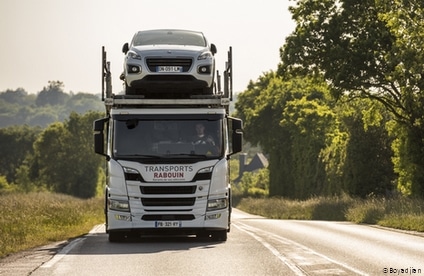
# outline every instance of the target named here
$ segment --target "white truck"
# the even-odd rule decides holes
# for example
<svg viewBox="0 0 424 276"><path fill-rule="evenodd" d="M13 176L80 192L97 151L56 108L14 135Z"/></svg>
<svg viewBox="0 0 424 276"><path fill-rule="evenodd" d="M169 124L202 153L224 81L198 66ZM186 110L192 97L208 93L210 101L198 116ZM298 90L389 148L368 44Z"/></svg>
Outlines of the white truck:
<svg viewBox="0 0 424 276"><path fill-rule="evenodd" d="M106 59L106 53L103 46L102 97L105 103L107 116L94 122L94 142L95 152L106 157L105 217L106 227L110 242L117 242L133 235L189 235L221 241L225 241L230 228L231 206L231 193L229 160L231 155L241 151L242 143L242 120L228 116L231 97L231 47L228 53L229 61L224 72L225 92L186 98L147 98L137 95L112 95L111 90L109 63Z"/></svg>

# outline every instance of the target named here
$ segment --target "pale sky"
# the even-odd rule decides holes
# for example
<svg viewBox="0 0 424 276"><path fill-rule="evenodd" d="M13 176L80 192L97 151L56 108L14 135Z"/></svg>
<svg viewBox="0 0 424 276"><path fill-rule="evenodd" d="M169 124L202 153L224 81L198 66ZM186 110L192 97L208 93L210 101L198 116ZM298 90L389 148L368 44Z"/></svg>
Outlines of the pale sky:
<svg viewBox="0 0 424 276"><path fill-rule="evenodd" d="M287 8L296 2L287 0L213 0L209 1L197 0L0 0L0 92L10 89L24 88L28 93L36 93L42 90L50 80L63 82L65 92L85 92L97 94L101 92L101 47L105 45L112 70L113 84L113 92L117 93L122 90L122 81L118 80L122 69L124 55L121 51L123 43L130 41L134 33L140 30L166 28L185 29L202 31L211 43L217 46L218 52L215 56L217 69L223 72L229 46L233 47L234 92L241 92L245 90L250 80L255 80L266 71L276 70L280 60L279 49L285 42L285 37L293 31L295 25Z"/></svg>

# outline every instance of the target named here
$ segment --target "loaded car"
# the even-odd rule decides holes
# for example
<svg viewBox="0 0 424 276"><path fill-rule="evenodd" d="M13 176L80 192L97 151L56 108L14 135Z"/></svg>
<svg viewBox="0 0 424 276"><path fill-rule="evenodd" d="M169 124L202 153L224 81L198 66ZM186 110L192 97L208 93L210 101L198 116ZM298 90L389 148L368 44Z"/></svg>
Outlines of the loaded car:
<svg viewBox="0 0 424 276"><path fill-rule="evenodd" d="M130 44L125 43L122 50L125 54L124 65L124 71L120 78L125 82L125 92L130 95L143 94L169 93L192 94L213 94L214 84L215 60L213 55L217 52L215 44L209 44L202 32L172 29L154 30L140 31L135 34Z"/></svg>

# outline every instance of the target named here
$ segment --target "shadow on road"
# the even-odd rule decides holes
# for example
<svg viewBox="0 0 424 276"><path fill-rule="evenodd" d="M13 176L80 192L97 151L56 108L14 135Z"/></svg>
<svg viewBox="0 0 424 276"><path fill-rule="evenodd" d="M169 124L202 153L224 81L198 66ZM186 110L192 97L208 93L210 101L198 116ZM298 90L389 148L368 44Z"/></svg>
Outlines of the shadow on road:
<svg viewBox="0 0 424 276"><path fill-rule="evenodd" d="M85 236L72 245L72 243L68 244L74 248L64 250L64 254L87 255L97 254L101 255L116 254L149 254L166 251L184 251L196 248L199 249L211 249L224 243L222 242L217 242L207 238L198 238L194 236L130 236L118 243L112 243L108 241L108 235L105 233L93 233Z"/></svg>

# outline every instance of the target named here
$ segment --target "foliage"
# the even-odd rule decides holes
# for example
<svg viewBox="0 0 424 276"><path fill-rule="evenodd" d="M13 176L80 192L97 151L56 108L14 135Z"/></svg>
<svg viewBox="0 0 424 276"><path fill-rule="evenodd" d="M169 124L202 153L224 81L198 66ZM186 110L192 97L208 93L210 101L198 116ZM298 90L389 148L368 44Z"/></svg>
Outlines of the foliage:
<svg viewBox="0 0 424 276"><path fill-rule="evenodd" d="M393 155L390 145L393 142L384 126L389 120L388 112L377 102L370 101L369 99L356 99L343 104L338 107L339 118L342 120L344 129L348 134L348 139L345 150L345 158L343 164L343 174L342 179L343 187L343 191L350 195L364 197L372 194L377 195L386 195L394 190L393 183L396 178L392 161L391 159Z"/></svg>
<svg viewBox="0 0 424 276"><path fill-rule="evenodd" d="M16 191L17 187L9 183L8 182L5 176L0 176L0 195L3 194L12 192Z"/></svg>
<svg viewBox="0 0 424 276"><path fill-rule="evenodd" d="M244 211L269 218L278 219L295 219L345 221L349 221L357 223L367 223L405 230L417 231L424 232L424 203L422 199L414 199L402 197L388 198L390 199L371 197L365 199L361 198L351 197L343 193L341 196L331 197L313 197L303 200L292 200L284 198L243 198L236 207Z"/></svg>
<svg viewBox="0 0 424 276"><path fill-rule="evenodd" d="M0 202L2 202L0 221L0 258L12 253L42 245L55 241L60 241L85 234L95 225L103 222L103 201L102 197L85 200L74 198L70 196L43 192L45 193L29 193L25 194L15 193L0 195Z"/></svg>
<svg viewBox="0 0 424 276"><path fill-rule="evenodd" d="M101 158L93 153L92 148L92 122L102 116L97 112L90 112L80 116L76 113L72 113L69 119L63 123L55 123L50 125L47 129L43 131L34 144L34 157L31 164L32 179L41 185L45 185L50 190L75 196L85 198L93 197L96 193L99 174L98 170L101 164Z"/></svg>
<svg viewBox="0 0 424 276"><path fill-rule="evenodd" d="M423 126L424 116L424 50L424 3L418 0L408 1L397 0L383 1L365 0L367 1L329 0L318 1L312 0L302 0L290 9L297 24L296 29L287 39L280 52L282 61L279 67L278 74L287 78L298 75L321 75L329 83L333 95L339 98L347 95L349 98L362 97L373 99L383 104L396 121L400 135L395 142L393 150L396 155L394 166L399 175L398 184L406 194L423 197L424 193L424 130Z"/></svg>
<svg viewBox="0 0 424 276"><path fill-rule="evenodd" d="M0 175L4 175L9 183L12 183L16 181L15 175L18 168L24 161L28 156L33 154L33 144L37 137L41 131L41 129L37 127L30 127L26 125L21 126L13 126L5 128L0 128L0 145L4 145L0 147L0 156L3 156L0 160Z"/></svg>
<svg viewBox="0 0 424 276"><path fill-rule="evenodd" d="M55 106L53 105L62 105L66 102L69 97L63 90L64 85L62 82L58 81L49 81L48 86L43 88L43 90L38 93L35 104L38 106L49 105Z"/></svg>
<svg viewBox="0 0 424 276"><path fill-rule="evenodd" d="M0 92L0 128L18 125L38 126L44 128L50 124L59 121L64 121L73 111L82 114L91 110L100 111L104 111L104 106L99 97L96 95L86 93L68 94L63 91L64 84L59 81L49 81L49 85L45 87L37 94L29 94L22 88Z"/></svg>
<svg viewBox="0 0 424 276"><path fill-rule="evenodd" d="M245 122L244 128L246 135L246 139L255 144L259 144L270 155L269 176L269 195L282 195L282 196L303 198L313 194L318 194L323 191L325 184L325 169L319 157L321 151L325 146L327 135L334 126L334 115L331 109L328 92L325 85L317 79L301 78L295 78L289 81L284 81L271 72L260 78L256 84L252 82L244 93L240 94L236 105L237 113Z"/></svg>
<svg viewBox="0 0 424 276"><path fill-rule="evenodd" d="M237 189L238 189L242 196L263 197L268 195L269 187L269 173L267 168L262 168L257 171L253 172L244 172L240 181L237 185Z"/></svg>

